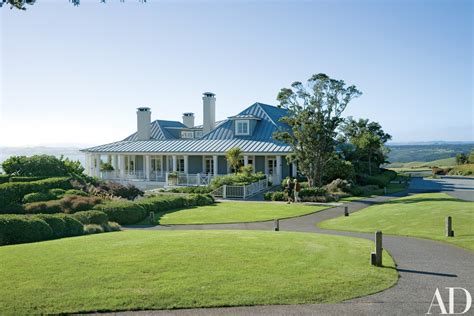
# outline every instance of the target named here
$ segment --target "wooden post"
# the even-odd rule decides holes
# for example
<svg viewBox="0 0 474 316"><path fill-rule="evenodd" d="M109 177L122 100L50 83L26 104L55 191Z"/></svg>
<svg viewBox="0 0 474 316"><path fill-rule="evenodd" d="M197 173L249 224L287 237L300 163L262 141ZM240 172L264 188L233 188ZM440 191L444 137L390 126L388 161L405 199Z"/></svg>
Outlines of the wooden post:
<svg viewBox="0 0 474 316"><path fill-rule="evenodd" d="M223 193L222 194L224 199L226 199L227 195L227 185L223 185Z"/></svg>
<svg viewBox="0 0 474 316"><path fill-rule="evenodd" d="M451 216L447 216L445 220L446 234L447 237L454 237L454 231L452 229L452 220Z"/></svg>
<svg viewBox="0 0 474 316"><path fill-rule="evenodd" d="M279 231L279 219L274 219L274 231Z"/></svg>
<svg viewBox="0 0 474 316"><path fill-rule="evenodd" d="M349 216L348 206L344 206L344 216Z"/></svg>
<svg viewBox="0 0 474 316"><path fill-rule="evenodd" d="M380 267L382 266L382 254L383 250L382 243L382 232L380 231L376 231L375 234L375 252L371 252L371 264Z"/></svg>
<svg viewBox="0 0 474 316"><path fill-rule="evenodd" d="M153 223L155 222L155 214L154 212L150 212L149 217L150 222Z"/></svg>

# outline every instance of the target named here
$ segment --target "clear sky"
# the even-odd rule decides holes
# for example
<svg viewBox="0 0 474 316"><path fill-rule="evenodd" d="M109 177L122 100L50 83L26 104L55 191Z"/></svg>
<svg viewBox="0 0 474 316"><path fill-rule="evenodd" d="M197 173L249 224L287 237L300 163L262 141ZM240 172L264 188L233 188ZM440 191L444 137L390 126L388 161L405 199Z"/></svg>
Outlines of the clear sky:
<svg viewBox="0 0 474 316"><path fill-rule="evenodd" d="M152 107L152 118L181 120L182 112L191 111L197 114L196 122L201 122L202 91L216 92L217 119L221 119L234 114L257 101L276 105L276 96L279 90L297 80L304 81L313 74L322 72L357 86L364 94L350 104L345 114L377 121L393 136L393 141L474 141L473 120L473 2L452 0L440 1L168 1L149 0L145 5L135 0L126 0L125 4L112 0L105 5L96 0L83 0L81 6L75 8L66 0L39 0L25 12L3 7L0 11L1 25L1 70L0 145L77 144L99 144L120 140L136 130L136 106Z"/></svg>

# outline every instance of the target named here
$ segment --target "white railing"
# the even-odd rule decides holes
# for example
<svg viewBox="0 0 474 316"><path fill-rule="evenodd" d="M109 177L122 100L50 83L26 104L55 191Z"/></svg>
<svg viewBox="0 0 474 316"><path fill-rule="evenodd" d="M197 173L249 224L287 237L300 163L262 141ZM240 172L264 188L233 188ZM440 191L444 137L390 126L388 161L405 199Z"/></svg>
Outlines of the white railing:
<svg viewBox="0 0 474 316"><path fill-rule="evenodd" d="M122 173L117 170L112 171L101 171L101 179L108 180L116 180L118 181L123 180L148 181L165 182L165 175L158 172L151 172L148 177L146 175L144 171L129 171Z"/></svg>
<svg viewBox="0 0 474 316"><path fill-rule="evenodd" d="M179 173L178 175L174 174L166 173L165 177L167 186L204 186L209 185L214 178L219 175L207 174L183 174Z"/></svg>
<svg viewBox="0 0 474 316"><path fill-rule="evenodd" d="M229 198L240 198L244 199L248 198L265 190L268 188L268 181L266 178L247 185L224 185L210 193L216 197Z"/></svg>

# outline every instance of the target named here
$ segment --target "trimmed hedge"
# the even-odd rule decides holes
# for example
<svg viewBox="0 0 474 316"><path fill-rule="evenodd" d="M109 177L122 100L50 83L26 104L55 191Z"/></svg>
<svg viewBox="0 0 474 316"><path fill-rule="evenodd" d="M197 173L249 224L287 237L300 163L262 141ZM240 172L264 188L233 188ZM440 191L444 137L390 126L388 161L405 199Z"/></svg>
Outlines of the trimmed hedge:
<svg viewBox="0 0 474 316"><path fill-rule="evenodd" d="M397 175L396 171L390 170L383 170L381 174L371 176L365 175L358 175L357 178L357 182L362 185L376 185L380 188L383 188L387 186L390 182L391 181L396 179Z"/></svg>
<svg viewBox="0 0 474 316"><path fill-rule="evenodd" d="M10 181L10 175L8 175L0 174L0 184L6 183Z"/></svg>
<svg viewBox="0 0 474 316"><path fill-rule="evenodd" d="M103 225L107 224L108 220L108 218L107 214L101 211L93 210L89 210L91 211L83 211L73 214L73 217L80 221L81 223L85 225L90 224Z"/></svg>
<svg viewBox="0 0 474 316"><path fill-rule="evenodd" d="M65 191L64 195L68 195L85 196L89 196L89 194L81 190L75 189L68 189L70 190Z"/></svg>
<svg viewBox="0 0 474 316"><path fill-rule="evenodd" d="M194 194L180 196L172 195L159 195L141 199L135 202L127 201L112 201L107 203L94 206L94 209L102 211L107 214L110 220L118 223L122 225L128 225L137 223L145 219L150 212L165 212L177 208L195 206L208 205L214 203L214 199L209 195L195 194Z"/></svg>
<svg viewBox="0 0 474 316"><path fill-rule="evenodd" d="M30 193L39 192L46 192L50 189L56 188L67 189L71 189L69 178L64 177L60 178L49 178L47 179L29 182L12 182L8 183L0 184L0 208L5 208L12 204L20 203L24 196Z"/></svg>
<svg viewBox="0 0 474 316"><path fill-rule="evenodd" d="M53 200L57 198L54 194L47 192L49 193L37 192L33 192L35 193L30 193L24 196L22 200L22 203L29 203L46 201Z"/></svg>
<svg viewBox="0 0 474 316"><path fill-rule="evenodd" d="M0 215L0 245L8 245L22 243L35 242L64 237L80 236L84 234L84 225L71 216L63 214L51 215L42 214L33 216L23 215Z"/></svg>
<svg viewBox="0 0 474 316"><path fill-rule="evenodd" d="M31 182L45 179L47 177L31 176L11 176L10 178L10 182Z"/></svg>
<svg viewBox="0 0 474 316"><path fill-rule="evenodd" d="M92 209L101 211L105 213L108 217L110 221L116 222L122 225L134 224L142 220L147 216L147 212L142 206L130 201L112 201L105 204L98 204Z"/></svg>

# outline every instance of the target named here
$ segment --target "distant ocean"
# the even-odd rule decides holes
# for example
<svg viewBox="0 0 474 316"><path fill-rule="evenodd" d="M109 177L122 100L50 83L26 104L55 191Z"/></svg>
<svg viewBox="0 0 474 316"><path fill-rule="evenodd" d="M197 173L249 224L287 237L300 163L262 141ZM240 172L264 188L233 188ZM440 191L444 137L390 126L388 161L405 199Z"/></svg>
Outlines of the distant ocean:
<svg viewBox="0 0 474 316"><path fill-rule="evenodd" d="M80 152L80 148L76 147L44 147L41 146L37 147L0 147L0 164L7 159L12 156L28 156L45 154L49 155L53 155L59 158L62 154L66 158L76 161L80 161L83 166L85 166L85 157L84 153ZM0 166L0 172L1 170L1 164Z"/></svg>

